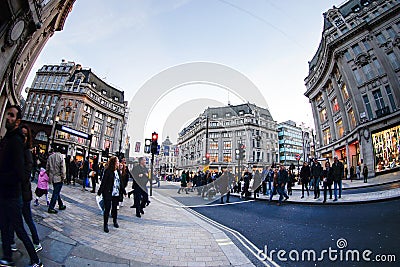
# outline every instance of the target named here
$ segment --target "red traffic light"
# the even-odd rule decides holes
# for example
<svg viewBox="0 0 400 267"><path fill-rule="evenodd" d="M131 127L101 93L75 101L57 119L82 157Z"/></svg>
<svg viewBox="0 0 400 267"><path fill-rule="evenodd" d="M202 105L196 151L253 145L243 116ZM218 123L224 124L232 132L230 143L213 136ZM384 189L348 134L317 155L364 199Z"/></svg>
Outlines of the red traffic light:
<svg viewBox="0 0 400 267"><path fill-rule="evenodd" d="M152 137L152 141L155 142L158 140L158 133L154 132L153 131Z"/></svg>
<svg viewBox="0 0 400 267"><path fill-rule="evenodd" d="M208 159L210 158L210 154L208 152L206 155L207 160Z"/></svg>

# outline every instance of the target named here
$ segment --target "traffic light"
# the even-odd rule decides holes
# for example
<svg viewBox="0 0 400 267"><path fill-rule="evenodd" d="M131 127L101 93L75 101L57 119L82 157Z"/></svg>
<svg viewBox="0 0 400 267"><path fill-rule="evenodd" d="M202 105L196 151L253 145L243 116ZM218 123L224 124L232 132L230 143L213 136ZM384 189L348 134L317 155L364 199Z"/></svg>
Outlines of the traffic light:
<svg viewBox="0 0 400 267"><path fill-rule="evenodd" d="M241 144L239 144L239 148L235 150L237 151L235 151L236 153L236 159L245 159L245 145Z"/></svg>
<svg viewBox="0 0 400 267"><path fill-rule="evenodd" d="M151 146L151 153L153 154L157 154L158 150L158 133L154 132L152 133Z"/></svg>
<svg viewBox="0 0 400 267"><path fill-rule="evenodd" d="M144 152L148 154L151 153L151 148L152 140L150 139L145 139L145 141Z"/></svg>

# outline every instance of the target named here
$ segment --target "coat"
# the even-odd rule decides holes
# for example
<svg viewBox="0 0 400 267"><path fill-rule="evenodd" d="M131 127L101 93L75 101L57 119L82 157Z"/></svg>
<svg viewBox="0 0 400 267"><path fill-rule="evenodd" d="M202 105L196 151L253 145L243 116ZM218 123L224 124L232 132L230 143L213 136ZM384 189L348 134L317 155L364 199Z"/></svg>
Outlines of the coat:
<svg viewBox="0 0 400 267"><path fill-rule="evenodd" d="M48 157L46 168L50 180L53 184L63 182L66 176L65 160L60 152L55 152Z"/></svg>
<svg viewBox="0 0 400 267"><path fill-rule="evenodd" d="M103 199L111 200L112 198L112 193L114 184L115 176L115 172L110 169L106 169L104 173L100 187L97 194L103 196ZM121 198L124 194L126 194L124 186L122 185L121 176L121 172L117 171L120 178L119 191L119 196L117 197Z"/></svg>
<svg viewBox="0 0 400 267"><path fill-rule="evenodd" d="M309 166L310 165L303 166L305 165L303 165L300 171L300 176L302 184L303 183L308 183L310 179L311 174L311 170Z"/></svg>
<svg viewBox="0 0 400 267"><path fill-rule="evenodd" d="M40 172L38 177L38 181L37 186L38 188L48 190L49 188L48 184L49 182L49 178L47 174L45 169L41 167Z"/></svg>
<svg viewBox="0 0 400 267"><path fill-rule="evenodd" d="M23 169L25 159L24 158L24 137L20 128L15 129L7 132L0 142L0 198L5 199L9 199L16 198L20 197L21 193L21 185L24 178L24 167Z"/></svg>
<svg viewBox="0 0 400 267"><path fill-rule="evenodd" d="M32 200L31 180L31 174L33 166L33 159L32 154L30 149L26 147L24 153L25 164L24 165L24 178L22 182L22 194L23 200L24 202L28 202Z"/></svg>
<svg viewBox="0 0 400 267"><path fill-rule="evenodd" d="M344 175L344 165L339 161L335 162L334 162L331 167L332 169L333 180L337 182L341 180L343 180L342 179Z"/></svg>

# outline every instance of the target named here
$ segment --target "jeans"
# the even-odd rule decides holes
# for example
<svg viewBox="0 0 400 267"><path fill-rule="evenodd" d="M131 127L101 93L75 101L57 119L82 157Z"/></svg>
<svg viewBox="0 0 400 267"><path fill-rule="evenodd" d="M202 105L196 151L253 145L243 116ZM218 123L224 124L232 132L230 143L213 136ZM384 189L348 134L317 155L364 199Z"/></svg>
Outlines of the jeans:
<svg viewBox="0 0 400 267"><path fill-rule="evenodd" d="M332 184L327 182L325 182L323 183L324 197L324 201L326 201L327 195L328 190L329 192L330 198L332 198Z"/></svg>
<svg viewBox="0 0 400 267"><path fill-rule="evenodd" d="M25 222L30 230L32 236L32 240L34 244L38 245L40 242L35 224L32 217L31 208L31 201L24 201L23 203L22 210L22 214L25 221Z"/></svg>
<svg viewBox="0 0 400 267"><path fill-rule="evenodd" d="M49 209L54 209L57 200L58 202L59 207L62 207L63 205L63 203L60 196L60 192L62 188L63 184L63 182L58 182L60 183L53 183L53 191L49 207Z"/></svg>
<svg viewBox="0 0 400 267"><path fill-rule="evenodd" d="M320 188L319 186L320 180L319 176L318 178L314 178L314 197L317 197L317 199L320 195Z"/></svg>
<svg viewBox="0 0 400 267"><path fill-rule="evenodd" d="M307 195L309 195L308 184L308 180L303 180L302 183L302 195L304 198L304 192L306 189Z"/></svg>
<svg viewBox="0 0 400 267"><path fill-rule="evenodd" d="M1 233L3 254L3 258L7 260L12 261L12 257L11 244L13 243L14 231L19 239L22 241L27 251L32 262L39 263L39 259L36 253L33 245L25 229L23 224L22 213L22 198L3 199L0 199L0 227Z"/></svg>
<svg viewBox="0 0 400 267"><path fill-rule="evenodd" d="M277 189L278 194L280 195L279 199L279 203L282 203L283 197L288 198L289 198L285 191L285 186L283 186L279 185Z"/></svg>
<svg viewBox="0 0 400 267"><path fill-rule="evenodd" d="M340 181L334 181L334 191L335 199L336 201L338 197L337 194L337 190L339 186L339 198L341 198L342 188L342 180L338 180Z"/></svg>

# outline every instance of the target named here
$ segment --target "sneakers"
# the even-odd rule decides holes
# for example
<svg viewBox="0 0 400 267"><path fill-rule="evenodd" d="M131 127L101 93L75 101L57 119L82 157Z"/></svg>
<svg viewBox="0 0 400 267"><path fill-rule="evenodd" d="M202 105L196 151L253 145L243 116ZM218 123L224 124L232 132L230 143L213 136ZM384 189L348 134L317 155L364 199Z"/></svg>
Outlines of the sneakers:
<svg viewBox="0 0 400 267"><path fill-rule="evenodd" d="M16 266L14 262L12 261L7 260L5 259L1 259L0 262L0 266Z"/></svg>
<svg viewBox="0 0 400 267"><path fill-rule="evenodd" d="M49 207L48 212L48 213L53 214L57 214L58 212L58 211L54 209L50 209Z"/></svg>
<svg viewBox="0 0 400 267"><path fill-rule="evenodd" d="M34 206L39 206L39 203L37 198L34 202Z"/></svg>
<svg viewBox="0 0 400 267"><path fill-rule="evenodd" d="M64 205L60 206L59 205L59 210L65 210L66 208L66 206Z"/></svg>
<svg viewBox="0 0 400 267"><path fill-rule="evenodd" d="M33 244L36 252L38 252L42 250L43 248L41 244L40 243L38 244Z"/></svg>
<svg viewBox="0 0 400 267"><path fill-rule="evenodd" d="M11 251L14 252L18 251L18 249L16 245L16 243L12 243L14 244L11 244Z"/></svg>
<svg viewBox="0 0 400 267"><path fill-rule="evenodd" d="M28 266L30 267L43 267L44 266L42 262L41 263L40 259L38 263L30 263L32 264Z"/></svg>

